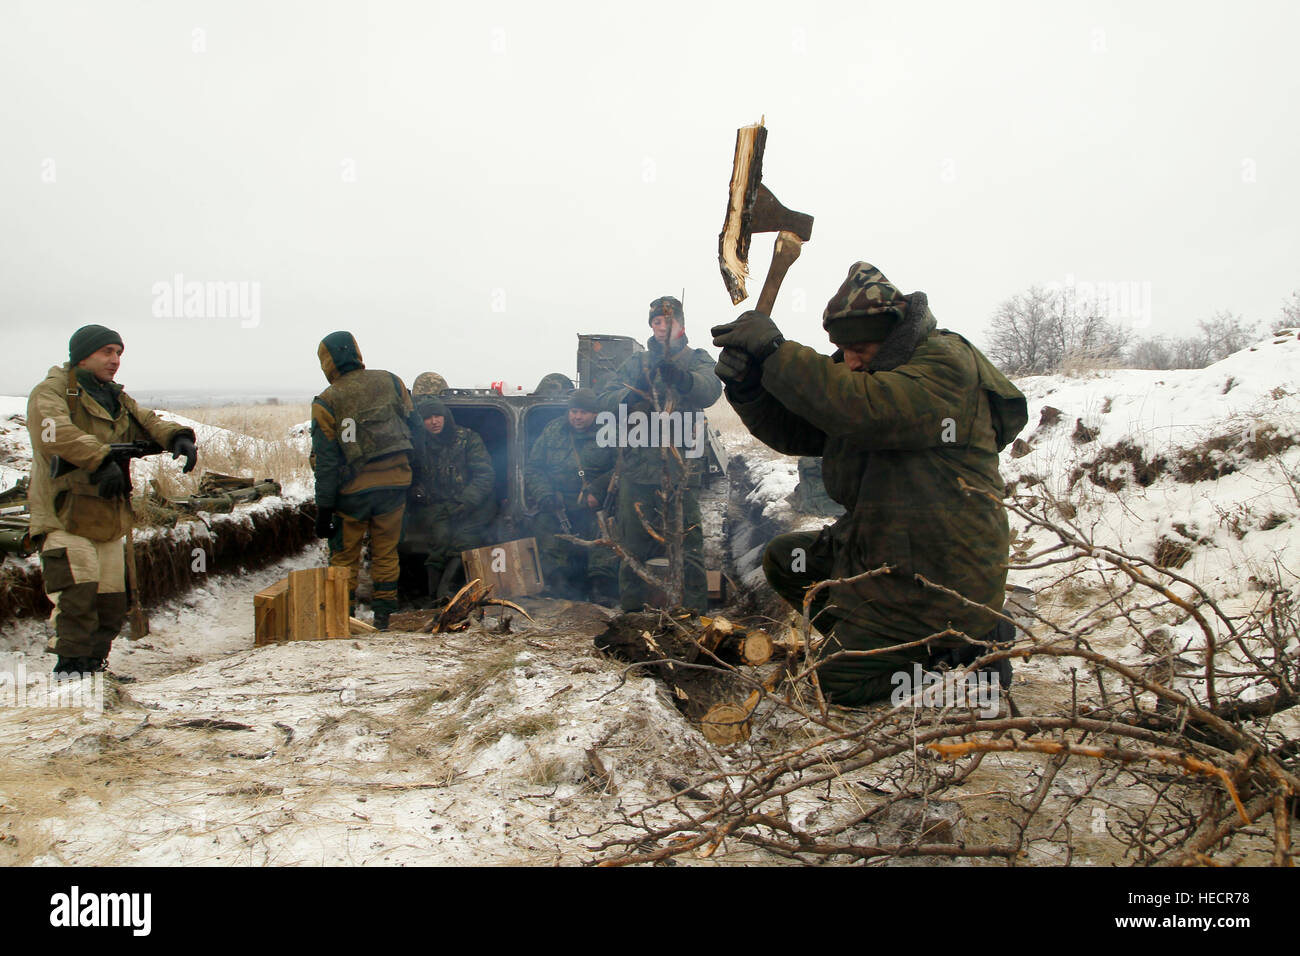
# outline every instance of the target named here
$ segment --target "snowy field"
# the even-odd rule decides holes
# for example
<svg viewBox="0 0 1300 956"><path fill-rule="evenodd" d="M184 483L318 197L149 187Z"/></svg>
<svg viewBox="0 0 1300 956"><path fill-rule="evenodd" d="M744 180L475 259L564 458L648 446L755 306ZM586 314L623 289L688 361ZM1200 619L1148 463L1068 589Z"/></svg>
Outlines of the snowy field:
<svg viewBox="0 0 1300 956"><path fill-rule="evenodd" d="M118 639L111 669L136 681L109 687L103 712L9 707L0 716L0 862L40 864L262 864L573 863L592 860L605 826L740 756L711 748L656 683L595 652L591 640L612 613L592 606L536 599L523 602L537 623L515 616L509 633L497 633L496 612L460 635L392 634L254 648L251 594L295 568L322 564L319 547L258 573L223 578L151 612L154 632L141 642ZM1265 340L1206 369L1189 372L1120 370L1022 380L1031 415L1020 445L1003 453L1003 476L1022 493L1049 495L1082 535L1149 559L1171 541L1186 549L1180 570L1234 610L1248 609L1265 586L1300 593L1300 413L1300 340L1293 331ZM730 455L742 457L752 487L747 506L783 526L815 526L828 520L797 515L786 500L796 485L795 462L769 453L745 434L728 408L709 414ZM1039 613L1054 623L1073 619L1103 590L1080 589L1079 567L1013 571L1012 581L1037 591ZM1068 706L1074 684L1065 664L1038 657L1017 667L1014 691L1021 710L1032 714ZM965 790L969 838L997 822L987 793L1016 786L1028 757L991 757ZM44 623L28 621L3 636L33 675L49 670ZM22 403L0 398L0 469L23 452ZM1149 650L1116 625L1093 634L1094 647L1136 665L1149 661ZM1080 827L1074 863L1125 863L1107 836ZM862 800L863 789L845 780L799 812L811 821ZM1013 517L1014 550L1023 557L1051 542ZM1295 739L1300 727L1295 708L1271 717L1261 732ZM1196 628L1172 628L1175 654L1204 649ZM737 845L716 859L728 863L779 861ZM1222 692L1250 699L1251 679L1225 677ZM759 721L750 748L778 730ZM1244 663L1223 651L1225 671ZM1045 850L1029 862L1060 862ZM1193 681L1173 685L1196 694Z"/></svg>

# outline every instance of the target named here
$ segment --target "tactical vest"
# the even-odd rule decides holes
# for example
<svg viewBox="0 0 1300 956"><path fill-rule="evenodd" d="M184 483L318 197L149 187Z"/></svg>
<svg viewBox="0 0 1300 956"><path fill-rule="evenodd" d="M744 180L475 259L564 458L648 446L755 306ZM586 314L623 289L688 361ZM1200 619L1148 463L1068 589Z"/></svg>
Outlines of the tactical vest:
<svg viewBox="0 0 1300 956"><path fill-rule="evenodd" d="M355 474L367 463L400 452L410 452L413 447L399 388L394 376L387 371L359 369L342 375L320 395L320 401L333 412L337 433L337 438L347 466Z"/></svg>

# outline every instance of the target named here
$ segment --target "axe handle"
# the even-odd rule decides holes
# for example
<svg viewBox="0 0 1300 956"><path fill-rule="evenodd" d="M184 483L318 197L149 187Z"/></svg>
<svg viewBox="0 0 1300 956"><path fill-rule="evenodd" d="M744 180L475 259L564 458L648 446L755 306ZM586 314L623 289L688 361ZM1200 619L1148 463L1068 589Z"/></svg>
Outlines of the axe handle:
<svg viewBox="0 0 1300 956"><path fill-rule="evenodd" d="M756 310L771 317L777 294L789 268L801 253L802 241L795 233L787 231L779 231L775 244L772 261L756 306Z"/></svg>

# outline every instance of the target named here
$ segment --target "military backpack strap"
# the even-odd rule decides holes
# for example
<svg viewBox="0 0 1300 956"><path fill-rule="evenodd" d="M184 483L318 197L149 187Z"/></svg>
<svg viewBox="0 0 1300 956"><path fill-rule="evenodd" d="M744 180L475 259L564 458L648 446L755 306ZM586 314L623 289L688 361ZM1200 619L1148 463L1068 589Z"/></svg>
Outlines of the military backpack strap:
<svg viewBox="0 0 1300 956"><path fill-rule="evenodd" d="M588 491L588 485L584 468L583 468L581 456L577 447L573 429L568 427L568 435L577 465L577 475L580 481L580 488L578 494L577 501L580 505Z"/></svg>
<svg viewBox="0 0 1300 956"><path fill-rule="evenodd" d="M68 383L65 392L66 401L69 407L69 412L72 413L79 404L79 401L82 391L77 380L75 366L69 365L68 374Z"/></svg>

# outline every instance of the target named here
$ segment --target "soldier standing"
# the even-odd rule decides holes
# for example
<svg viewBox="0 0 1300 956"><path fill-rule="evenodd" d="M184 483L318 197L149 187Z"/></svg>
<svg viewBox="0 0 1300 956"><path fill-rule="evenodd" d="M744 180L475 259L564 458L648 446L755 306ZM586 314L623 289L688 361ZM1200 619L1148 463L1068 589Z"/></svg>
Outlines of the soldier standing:
<svg viewBox="0 0 1300 956"><path fill-rule="evenodd" d="M557 536L563 533L590 540L601 537L596 514L604 505L618 450L613 445L603 446L596 442L595 420L600 408L597 394L587 387L571 392L567 414L550 422L532 446L525 469L525 494L538 508L533 524L546 584L559 597L604 603L614 598L617 557L605 547L590 549L561 540Z"/></svg>
<svg viewBox="0 0 1300 956"><path fill-rule="evenodd" d="M429 393L416 399L416 415L423 421L417 452L421 475L412 490L413 506L403 533L403 550L425 553L429 593L434 598L449 597L453 580L462 568L460 552L485 545L498 511L494 491L496 477L491 458L481 437L472 429L457 425L450 409L437 397Z"/></svg>
<svg viewBox="0 0 1300 956"><path fill-rule="evenodd" d="M645 529L641 516L656 530L665 528L664 474L667 468L670 487L681 488L683 511L684 607L701 613L707 608L707 581L703 561L703 534L697 491L702 481L705 459L699 455L705 434L702 410L714 404L723 392L713 370L713 359L702 349L690 349L685 332L682 303L673 296L663 296L651 302L648 319L652 332L645 351L630 355L614 378L615 386L601 396L602 408L617 412L620 405L625 406L628 419L650 415L669 407L690 425L670 433L666 442L662 431L658 447L638 442L622 449L623 461L619 468L617 529L621 545L641 562L662 553L663 546ZM650 597L648 586L626 564L619 570L620 603L623 610L639 610ZM692 450L689 435L697 437L700 447ZM672 445L677 451L664 454L663 445ZM660 409L656 409L651 397L658 394Z"/></svg>
<svg viewBox="0 0 1300 956"><path fill-rule="evenodd" d="M714 344L724 349L716 368L731 403L753 435L784 455L823 455L825 490L847 513L822 531L778 535L765 550L763 565L769 584L785 599L801 609L805 587L819 581L847 579L888 563L889 573L827 588L811 606L817 628L828 637L824 652L875 650L873 656L832 660L819 670L820 685L835 702L854 706L890 695L892 674L927 659L925 647L880 653L881 649L923 640L951 627L977 640L1008 637L986 608L1002 608L1009 539L1007 514L997 501L962 489L962 482L1000 498L1005 490L998 471L998 455L1027 422L1025 397L973 346L957 333L939 329L922 291L905 296L872 265L858 261L826 307L822 323L837 351L830 357L784 338L769 316L753 311L713 330ZM916 574L965 596L967 602L918 583ZM1005 685L1010 666L1000 672Z"/></svg>
<svg viewBox="0 0 1300 956"><path fill-rule="evenodd" d="M412 481L412 429L419 426L414 418L411 398L403 382L391 372L365 369L355 337L343 330L324 337L318 348L318 358L330 386L312 402L312 454L317 510L316 535L329 540L331 566L349 568L349 611L354 608L364 538L369 534L371 543L374 625L381 630L387 629L390 614L397 609L398 547L408 488Z"/></svg>
<svg viewBox="0 0 1300 956"><path fill-rule="evenodd" d="M176 457L185 456L184 472L193 471L197 458L194 430L159 418L153 411L141 408L114 380L124 351L123 341L116 332L97 324L79 328L69 340L69 363L51 368L46 379L30 393L26 419L34 455L28 494L32 539L39 540L44 588L54 606L56 673L103 671L112 644L128 614L123 546L134 521L128 495L130 461L117 462L110 455L110 444L153 439ZM77 468L57 478L51 477L51 460L55 455Z"/></svg>

